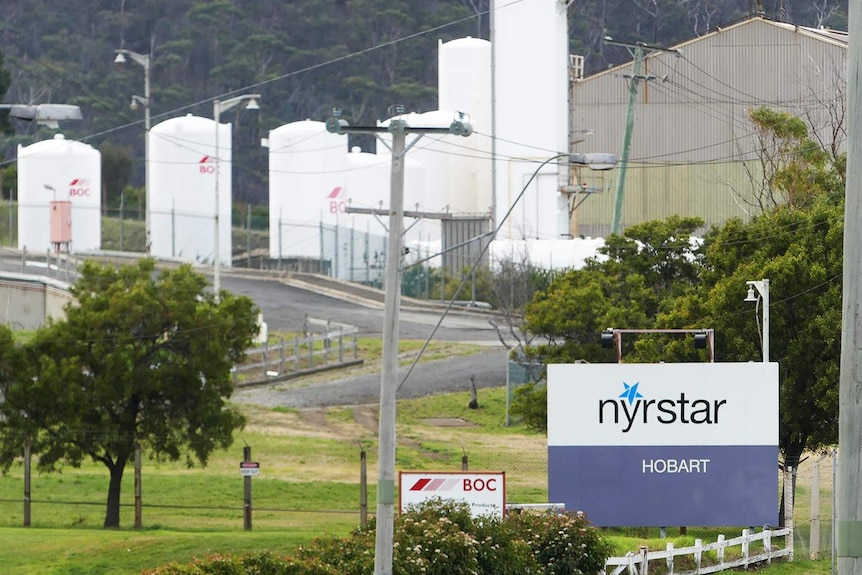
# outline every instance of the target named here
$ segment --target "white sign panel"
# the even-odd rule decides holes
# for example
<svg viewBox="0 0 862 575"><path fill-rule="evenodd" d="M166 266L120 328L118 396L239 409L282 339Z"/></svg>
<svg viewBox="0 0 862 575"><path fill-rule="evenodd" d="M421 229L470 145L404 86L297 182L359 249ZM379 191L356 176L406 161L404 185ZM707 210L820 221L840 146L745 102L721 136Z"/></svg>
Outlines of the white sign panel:
<svg viewBox="0 0 862 575"><path fill-rule="evenodd" d="M416 505L433 498L448 500L461 501L469 504L473 516L490 515L502 517L505 509L505 472L456 473L434 472L404 472L399 473L400 511L405 512L409 506Z"/></svg>
<svg viewBox="0 0 862 575"><path fill-rule="evenodd" d="M761 363L700 363L696 364L569 364L548 366L548 458L549 500L563 502L568 510L585 511L593 524L603 526L719 525L724 526L774 524L777 519L778 471L778 365Z"/></svg>
<svg viewBox="0 0 862 575"><path fill-rule="evenodd" d="M678 363L674 364L557 364L548 366L548 444L573 446L704 445L778 445L778 365L774 363Z"/></svg>

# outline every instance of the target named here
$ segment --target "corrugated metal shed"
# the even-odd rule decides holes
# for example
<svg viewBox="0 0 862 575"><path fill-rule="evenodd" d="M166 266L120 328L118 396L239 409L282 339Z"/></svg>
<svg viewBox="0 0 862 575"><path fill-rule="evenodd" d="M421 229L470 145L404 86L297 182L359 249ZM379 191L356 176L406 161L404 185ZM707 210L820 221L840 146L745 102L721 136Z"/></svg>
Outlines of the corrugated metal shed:
<svg viewBox="0 0 862 575"><path fill-rule="evenodd" d="M751 185L741 162L754 160L755 133L747 115L749 110L763 105L807 119L814 132L828 142L832 140L829 109L842 106L846 65L847 37L845 33L804 28L755 17L673 47L680 52L654 52L646 57L641 73L654 78L640 83L621 223L626 226L675 214L705 218L707 225L718 224L733 216L747 219L759 211L753 200ZM579 81L573 87L574 129L594 130L594 135L576 147L576 152L600 151L621 154L626 112L631 63L602 72ZM576 234L597 236L609 233L613 209L613 191L594 194L578 209Z"/></svg>

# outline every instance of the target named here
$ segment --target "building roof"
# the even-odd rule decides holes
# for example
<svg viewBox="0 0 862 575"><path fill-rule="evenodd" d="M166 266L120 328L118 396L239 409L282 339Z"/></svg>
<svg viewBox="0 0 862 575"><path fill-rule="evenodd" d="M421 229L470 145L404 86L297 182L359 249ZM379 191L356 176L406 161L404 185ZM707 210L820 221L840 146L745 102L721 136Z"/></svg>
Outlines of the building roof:
<svg viewBox="0 0 862 575"><path fill-rule="evenodd" d="M761 16L757 15L733 23L726 26L720 26L704 35L693 38L667 48L669 50L678 50L683 53L686 47L696 43L707 41L729 30L761 23L818 40L847 49L849 36L849 32L820 28L806 27L772 20ZM621 68L631 67L632 59L623 63L589 75L579 81L583 81L609 74L618 74ZM652 56L647 54L647 58Z"/></svg>

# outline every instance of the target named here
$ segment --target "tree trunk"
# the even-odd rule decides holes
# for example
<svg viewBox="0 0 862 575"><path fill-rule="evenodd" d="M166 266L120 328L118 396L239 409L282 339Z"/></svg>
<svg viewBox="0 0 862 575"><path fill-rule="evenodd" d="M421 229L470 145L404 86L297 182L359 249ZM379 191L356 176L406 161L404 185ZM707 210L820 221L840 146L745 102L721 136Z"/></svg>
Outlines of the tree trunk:
<svg viewBox="0 0 862 575"><path fill-rule="evenodd" d="M120 503L121 487L124 470L128 459L128 454L118 457L114 463L107 465L110 472L110 477L105 518L103 528L120 528Z"/></svg>

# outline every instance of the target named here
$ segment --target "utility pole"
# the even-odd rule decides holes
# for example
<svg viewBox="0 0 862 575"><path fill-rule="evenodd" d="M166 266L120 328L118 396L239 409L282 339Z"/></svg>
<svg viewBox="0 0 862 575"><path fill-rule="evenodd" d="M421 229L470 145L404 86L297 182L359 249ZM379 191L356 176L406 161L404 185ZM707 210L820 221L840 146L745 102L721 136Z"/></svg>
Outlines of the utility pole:
<svg viewBox="0 0 862 575"><path fill-rule="evenodd" d="M837 548L839 575L862 575L862 498L860 492L860 477L862 430L862 325L860 318L862 303L862 286L859 276L862 265L862 243L856 231L862 223L862 203L859 190L862 185L862 139L862 115L858 109L862 84L862 54L862 0L849 0L848 93L848 134L845 196L844 249L842 325L839 394L839 447L840 459L838 483Z"/></svg>
<svg viewBox="0 0 862 575"><path fill-rule="evenodd" d="M633 67L631 76L629 80L629 96L621 155L621 159L615 189L615 199L611 232L615 234L620 234L621 218L623 206L624 189L634 124L634 113L637 102L638 86L641 81L647 82L656 78L654 75L641 75L641 67L648 52L660 51L674 53L679 57L681 54L678 50L674 50L651 46L641 42L631 43L616 41L607 36L603 39L605 44L627 47L633 56Z"/></svg>
<svg viewBox="0 0 862 575"><path fill-rule="evenodd" d="M396 118L390 119L387 126L352 126L340 118L340 111L334 109L333 116L325 123L329 132L341 134L356 133L389 133L392 137L391 147L386 141L381 140L391 151L391 180L384 306L383 351L380 398L378 442L378 474L375 555L374 575L392 575L394 531L395 475L397 373L398 363L397 359L399 336L398 331L401 284L401 264L403 253L403 208L405 155L422 136L429 133L469 136L473 129L462 113L447 127L410 127L402 117L403 109L399 107ZM418 135L408 144L406 140L408 133Z"/></svg>

